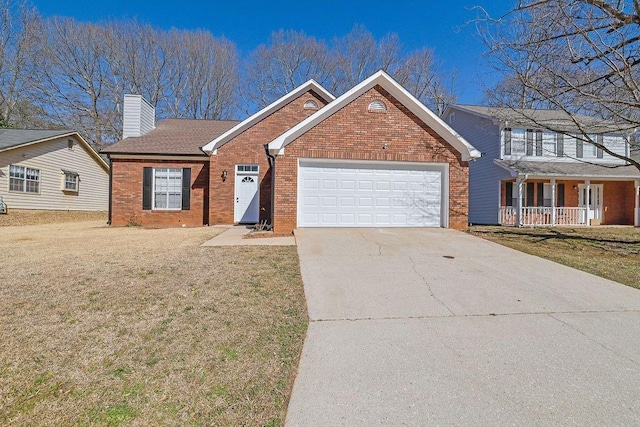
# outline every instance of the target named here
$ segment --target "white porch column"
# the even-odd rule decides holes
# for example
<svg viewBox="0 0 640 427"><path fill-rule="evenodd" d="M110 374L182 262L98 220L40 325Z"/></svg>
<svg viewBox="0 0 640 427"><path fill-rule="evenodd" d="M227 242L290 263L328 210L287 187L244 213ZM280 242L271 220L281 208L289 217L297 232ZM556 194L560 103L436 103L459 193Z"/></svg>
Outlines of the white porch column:
<svg viewBox="0 0 640 427"><path fill-rule="evenodd" d="M552 179L551 180L551 210L552 208L551 215L551 224L552 226L556 225L557 220L556 215L556 179L554 178Z"/></svg>
<svg viewBox="0 0 640 427"><path fill-rule="evenodd" d="M522 211L523 205L522 201L523 189L523 184L524 180L523 177L518 176L516 181L517 189L517 199L516 222L515 226L520 227L522 226Z"/></svg>
<svg viewBox="0 0 640 427"><path fill-rule="evenodd" d="M635 181L635 218L634 225L638 227L640 227L640 180L636 180L638 181Z"/></svg>
<svg viewBox="0 0 640 427"><path fill-rule="evenodd" d="M586 210L586 225L590 225L591 214L590 209L590 202L591 198L590 189L591 191L590 184L590 180L585 180L585 185L586 191L585 198L584 202Z"/></svg>

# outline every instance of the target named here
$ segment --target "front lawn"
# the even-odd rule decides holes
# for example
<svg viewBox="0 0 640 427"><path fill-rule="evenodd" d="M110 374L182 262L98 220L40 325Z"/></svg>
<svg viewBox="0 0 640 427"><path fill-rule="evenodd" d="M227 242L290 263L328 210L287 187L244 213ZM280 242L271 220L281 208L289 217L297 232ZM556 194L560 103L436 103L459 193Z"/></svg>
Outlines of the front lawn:
<svg viewBox="0 0 640 427"><path fill-rule="evenodd" d="M527 253L538 256L615 281L640 289L640 228L626 227L585 227L567 228L561 227L527 228L474 226L468 231L472 234L518 250Z"/></svg>
<svg viewBox="0 0 640 427"><path fill-rule="evenodd" d="M222 229L201 227L157 230L107 227L101 221L2 228L0 280L0 425L272 425L282 425L307 325L306 308L295 247L199 247L201 243L215 236Z"/></svg>

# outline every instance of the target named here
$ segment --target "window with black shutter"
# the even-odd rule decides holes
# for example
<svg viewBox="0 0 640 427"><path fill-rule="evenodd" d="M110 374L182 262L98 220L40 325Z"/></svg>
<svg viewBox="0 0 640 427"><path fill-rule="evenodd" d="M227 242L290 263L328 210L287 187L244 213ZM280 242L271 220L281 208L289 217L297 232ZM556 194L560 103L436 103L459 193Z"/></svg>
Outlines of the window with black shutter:
<svg viewBox="0 0 640 427"><path fill-rule="evenodd" d="M556 204L557 207L564 207L565 205L565 184L561 183L556 185L556 195L557 199Z"/></svg>
<svg viewBox="0 0 640 427"><path fill-rule="evenodd" d="M526 155L528 156L532 156L533 154L533 130L527 128L526 133Z"/></svg>
<svg viewBox="0 0 640 427"><path fill-rule="evenodd" d="M143 167L143 186L142 209L145 210L151 210L152 206L152 190L153 172L153 168L149 167Z"/></svg>
<svg viewBox="0 0 640 427"><path fill-rule="evenodd" d="M576 157L578 158L582 158L583 156L583 142L581 139L577 138L576 139Z"/></svg>
<svg viewBox="0 0 640 427"><path fill-rule="evenodd" d="M513 183L511 182L506 182L505 185L505 196L506 206L510 206L508 207L514 206L513 191Z"/></svg>
<svg viewBox="0 0 640 427"><path fill-rule="evenodd" d="M526 186L526 205L527 207L531 207L535 206L534 199L534 188L535 188L533 183L527 183Z"/></svg>
<svg viewBox="0 0 640 427"><path fill-rule="evenodd" d="M504 131L504 154L507 155L511 155L512 147L511 149L512 139L511 132L511 128L505 128Z"/></svg>
<svg viewBox="0 0 640 427"><path fill-rule="evenodd" d="M182 171L182 210L190 210L190 198L191 176L191 168L183 168Z"/></svg>
<svg viewBox="0 0 640 427"><path fill-rule="evenodd" d="M604 152L602 148L601 148L603 144L603 135L600 134L596 136L596 141L599 146L597 146L597 158L603 158L604 154Z"/></svg>
<svg viewBox="0 0 640 427"><path fill-rule="evenodd" d="M557 143L557 157L563 157L564 155L564 135L560 133L556 133Z"/></svg>
<svg viewBox="0 0 640 427"><path fill-rule="evenodd" d="M542 156L543 152L543 145L542 138L543 134L541 130L536 130L535 133L535 148L536 156Z"/></svg>

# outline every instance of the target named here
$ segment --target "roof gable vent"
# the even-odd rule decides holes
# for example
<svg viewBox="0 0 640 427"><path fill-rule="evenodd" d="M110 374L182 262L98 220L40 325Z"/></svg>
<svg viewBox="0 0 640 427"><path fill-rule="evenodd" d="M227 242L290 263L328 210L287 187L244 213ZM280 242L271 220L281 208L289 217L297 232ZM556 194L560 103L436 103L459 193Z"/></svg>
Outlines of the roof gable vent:
<svg viewBox="0 0 640 427"><path fill-rule="evenodd" d="M317 102L312 100L309 100L305 102L303 106L304 109L308 109L317 110L318 108L318 104Z"/></svg>
<svg viewBox="0 0 640 427"><path fill-rule="evenodd" d="M387 110L385 103L379 100L374 100L369 104L368 109L369 112L386 112Z"/></svg>

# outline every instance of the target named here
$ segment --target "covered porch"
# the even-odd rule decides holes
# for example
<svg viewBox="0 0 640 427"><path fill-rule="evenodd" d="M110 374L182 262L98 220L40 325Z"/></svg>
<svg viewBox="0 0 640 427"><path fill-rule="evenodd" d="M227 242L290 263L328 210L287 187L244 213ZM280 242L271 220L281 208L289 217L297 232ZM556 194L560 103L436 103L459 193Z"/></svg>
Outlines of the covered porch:
<svg viewBox="0 0 640 427"><path fill-rule="evenodd" d="M592 171L590 175L577 177L560 174L553 164L553 174L546 176L539 170L534 175L531 166L519 164L519 169L509 168L514 171L511 179L503 180L500 185L501 201L499 209L499 224L515 226L584 226L607 225L631 225L640 226L640 173L634 168L624 167L611 169L603 166L586 164L576 166ZM539 169L544 168L544 162L535 162L541 165L534 165Z"/></svg>

